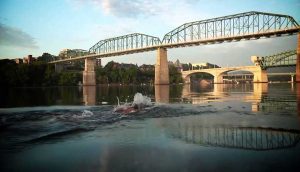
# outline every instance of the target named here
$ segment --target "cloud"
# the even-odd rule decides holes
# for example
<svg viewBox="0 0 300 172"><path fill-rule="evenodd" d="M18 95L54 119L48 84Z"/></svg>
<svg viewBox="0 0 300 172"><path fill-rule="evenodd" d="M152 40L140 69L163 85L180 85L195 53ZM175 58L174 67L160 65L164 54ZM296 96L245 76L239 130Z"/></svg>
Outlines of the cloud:
<svg viewBox="0 0 300 172"><path fill-rule="evenodd" d="M122 18L133 18L155 16L168 15L173 16L176 12L176 16L184 16L188 15L190 10L199 12L200 11L190 9L200 0L178 0L175 2L168 0L152 1L154 0L72 0L68 0L70 4L72 4L75 8L79 8L86 4L92 4L94 8L101 10L104 14ZM190 7L186 10L187 5ZM170 12L174 12L171 15ZM181 13L183 11L186 13ZM175 17L172 19L176 19Z"/></svg>
<svg viewBox="0 0 300 172"><path fill-rule="evenodd" d="M145 16L154 15L159 11L161 10L162 6L158 5L160 4L155 1L151 0L92 0L93 3L100 5L106 14L112 15L120 17L125 17L134 18L140 16Z"/></svg>
<svg viewBox="0 0 300 172"><path fill-rule="evenodd" d="M28 34L19 29L4 25L5 24L0 23L0 46L15 47L25 48L34 49L38 49L38 46L37 46L34 38Z"/></svg>

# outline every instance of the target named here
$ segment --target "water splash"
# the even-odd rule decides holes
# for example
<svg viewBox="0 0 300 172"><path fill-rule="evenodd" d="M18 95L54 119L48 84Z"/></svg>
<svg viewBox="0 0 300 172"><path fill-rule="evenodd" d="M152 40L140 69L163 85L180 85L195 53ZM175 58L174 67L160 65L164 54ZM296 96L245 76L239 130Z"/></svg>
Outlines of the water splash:
<svg viewBox="0 0 300 172"><path fill-rule="evenodd" d="M134 99L132 103L127 103L127 102L121 105L119 101L119 99L117 96L118 103L117 107L114 108L114 112L116 112L126 114L136 112L146 107L153 105L150 98L146 96L144 96L140 93L136 93L134 97Z"/></svg>
<svg viewBox="0 0 300 172"><path fill-rule="evenodd" d="M88 110L85 110L81 113L83 114L77 115L73 115L74 118L88 118L93 116L94 114L94 113Z"/></svg>
<svg viewBox="0 0 300 172"><path fill-rule="evenodd" d="M150 106L152 105L151 100L149 97L145 96L144 96L140 93L136 93L134 97L134 101L133 101L132 105L141 105L141 104L146 106Z"/></svg>

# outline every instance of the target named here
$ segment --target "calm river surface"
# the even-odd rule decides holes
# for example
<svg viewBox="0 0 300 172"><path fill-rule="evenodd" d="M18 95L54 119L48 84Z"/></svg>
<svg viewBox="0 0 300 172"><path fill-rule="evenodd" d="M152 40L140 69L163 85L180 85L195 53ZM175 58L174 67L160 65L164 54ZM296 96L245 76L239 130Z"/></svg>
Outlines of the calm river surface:
<svg viewBox="0 0 300 172"><path fill-rule="evenodd" d="M2 89L0 93L0 171L124 171L168 171L172 172L179 171L300 171L300 85L292 84L248 84L228 85L218 84L216 85L125 86L70 87L24 88ZM133 102L134 96L138 92L150 97L153 105L128 115L112 111L118 103L117 96L121 104Z"/></svg>

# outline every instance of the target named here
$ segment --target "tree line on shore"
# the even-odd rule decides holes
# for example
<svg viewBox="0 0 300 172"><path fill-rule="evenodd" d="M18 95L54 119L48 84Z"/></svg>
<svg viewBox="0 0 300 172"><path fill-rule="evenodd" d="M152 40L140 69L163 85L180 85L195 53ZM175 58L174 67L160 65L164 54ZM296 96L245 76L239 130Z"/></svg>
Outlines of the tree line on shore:
<svg viewBox="0 0 300 172"><path fill-rule="evenodd" d="M61 72L55 72L55 68L54 64L49 64L43 61L39 60L36 61L31 64L16 64L14 60L5 59L0 61L0 82L1 86L14 87L24 87L47 86L73 86L77 85L82 82L82 72L83 68L79 71L80 67L77 67L77 70L65 70ZM154 84L154 67L146 70L142 70L136 65L132 65L129 67L125 67L121 65L115 65L119 63L111 61L103 67L96 67L95 71L96 73L96 83L99 84L138 84L142 83L149 84ZM180 73L175 66L170 65L169 68L170 79L170 83L178 83L182 82L182 78Z"/></svg>

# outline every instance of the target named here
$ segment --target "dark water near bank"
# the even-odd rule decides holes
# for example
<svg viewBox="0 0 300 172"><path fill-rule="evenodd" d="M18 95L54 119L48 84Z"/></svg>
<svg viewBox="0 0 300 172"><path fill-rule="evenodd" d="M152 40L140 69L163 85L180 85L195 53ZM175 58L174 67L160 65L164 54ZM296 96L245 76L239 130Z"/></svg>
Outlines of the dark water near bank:
<svg viewBox="0 0 300 172"><path fill-rule="evenodd" d="M211 85L137 86L60 87L42 88L17 88L0 91L0 171L166 171L300 171L300 148L299 144L300 136L300 85L292 84L261 84L227 85ZM134 95L138 92L151 98L153 105L129 115L118 113L113 111L119 96L121 103L132 102Z"/></svg>

